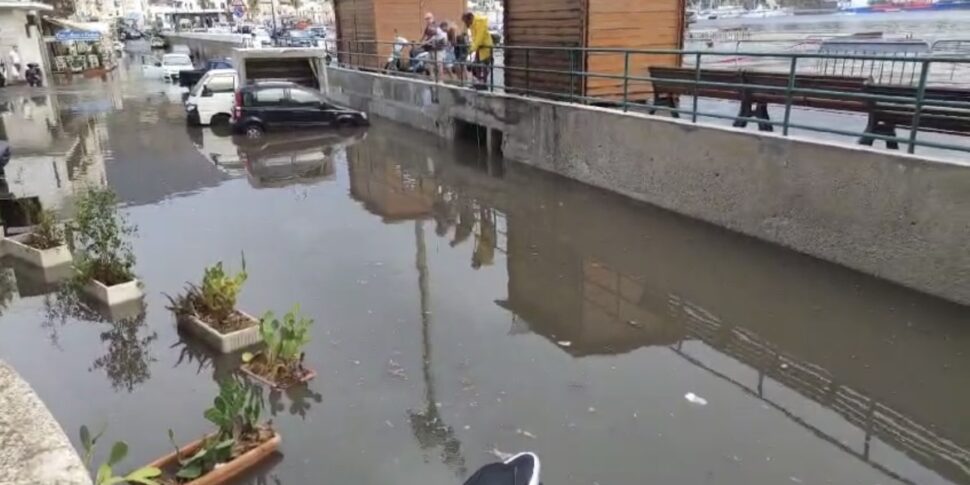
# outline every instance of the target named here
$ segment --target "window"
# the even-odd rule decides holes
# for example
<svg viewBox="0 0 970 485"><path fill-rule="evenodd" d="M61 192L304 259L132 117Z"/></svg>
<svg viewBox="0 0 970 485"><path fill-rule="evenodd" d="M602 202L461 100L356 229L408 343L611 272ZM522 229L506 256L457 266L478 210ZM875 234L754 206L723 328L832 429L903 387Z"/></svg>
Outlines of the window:
<svg viewBox="0 0 970 485"><path fill-rule="evenodd" d="M211 78L206 85L212 93L217 93L234 92L234 81L232 76L216 76Z"/></svg>
<svg viewBox="0 0 970 485"><path fill-rule="evenodd" d="M266 88L256 91L255 96L255 100L257 104L278 104L285 99L285 88Z"/></svg>
<svg viewBox="0 0 970 485"><path fill-rule="evenodd" d="M308 90L296 88L291 88L290 93L290 101L295 104L306 105L318 105L321 101L320 97L316 94Z"/></svg>

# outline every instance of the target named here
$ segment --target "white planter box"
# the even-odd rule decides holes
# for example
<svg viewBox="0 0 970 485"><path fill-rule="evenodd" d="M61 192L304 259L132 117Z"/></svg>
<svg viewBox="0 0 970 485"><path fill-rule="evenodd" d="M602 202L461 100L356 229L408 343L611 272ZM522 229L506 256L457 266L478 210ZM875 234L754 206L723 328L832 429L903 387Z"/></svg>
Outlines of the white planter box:
<svg viewBox="0 0 970 485"><path fill-rule="evenodd" d="M3 238L2 243L5 253L38 267L45 268L49 268L69 264L72 260L72 256L67 246L63 245L53 248L44 250L40 250L29 246L23 243L30 237L30 233Z"/></svg>
<svg viewBox="0 0 970 485"><path fill-rule="evenodd" d="M83 289L85 294L106 305L112 306L140 299L144 296L137 279L131 281L111 286L107 286L96 280L90 280L86 282Z"/></svg>
<svg viewBox="0 0 970 485"><path fill-rule="evenodd" d="M221 333L194 315L179 318L180 325L187 331L201 340L207 345L221 353L230 353L258 344L262 342L258 324L259 320L241 311L236 311L253 321L254 325L249 327L226 334Z"/></svg>

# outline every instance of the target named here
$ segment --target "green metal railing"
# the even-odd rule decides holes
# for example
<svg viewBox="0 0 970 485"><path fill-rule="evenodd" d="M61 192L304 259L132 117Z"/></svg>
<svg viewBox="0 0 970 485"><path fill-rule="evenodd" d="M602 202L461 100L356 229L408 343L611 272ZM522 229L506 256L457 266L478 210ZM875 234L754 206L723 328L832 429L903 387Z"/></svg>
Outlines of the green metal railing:
<svg viewBox="0 0 970 485"><path fill-rule="evenodd" d="M755 123L762 127L780 127L784 136L789 136L792 129L887 142L888 146L904 143L911 154L919 147L970 153L970 139L963 145L962 135L970 135L970 59L961 57L870 55L836 55L821 53L731 52L692 50L561 47L500 45L493 47L493 58L515 56L513 65L498 63L486 64L457 60L454 65L463 76L448 79L440 74L438 54L433 52L428 62L429 72L425 75L399 71L387 61L395 43L388 42L336 40L331 46L333 56L341 67L371 70L416 77L437 83L469 84L479 89L615 108L624 111L666 112L676 116L685 115L695 124L703 117L741 123ZM799 81L812 78L814 66L821 62L890 62L894 65L912 65L908 68L919 76L914 84L888 86L899 92L895 95L866 92L869 88L887 87L868 81L866 90L828 88L822 89L799 86ZM861 131L795 121L805 114L795 109L816 110L797 101L798 96L820 100L857 102L860 107L854 110L838 110L869 117L869 122L888 112L896 121L905 116L905 122L891 123L909 128L904 136L873 131L871 124ZM732 115L701 109L700 99L711 89L738 92L736 101L764 103L784 108L781 121L754 116ZM690 107L662 105L644 98L642 93L632 94L631 87L656 83L683 87L676 96L690 96ZM637 58L665 56L680 60L694 71L690 79L644 75L650 63ZM705 65L718 66L711 59L737 56L778 59L781 69L740 71L711 68ZM705 80L708 74L726 72L772 73L787 76L784 85ZM586 68L597 55L622 57L623 73L592 72ZM582 86L593 78L616 81L617 94L610 96L593 96L585 94ZM966 75L954 77L967 84L954 83L951 69L947 69L944 76L934 76L934 66L945 65L966 70ZM536 82L559 77L562 90L539 89ZM487 82L474 83L468 69L488 69ZM918 137L923 131L932 131L956 140L934 141ZM496 74L505 77L516 74L514 86L502 81L496 83ZM770 94L783 96L784 102L758 100ZM408 43L400 52L407 63L407 50L416 46ZM569 65L567 69L547 67L556 63Z"/></svg>

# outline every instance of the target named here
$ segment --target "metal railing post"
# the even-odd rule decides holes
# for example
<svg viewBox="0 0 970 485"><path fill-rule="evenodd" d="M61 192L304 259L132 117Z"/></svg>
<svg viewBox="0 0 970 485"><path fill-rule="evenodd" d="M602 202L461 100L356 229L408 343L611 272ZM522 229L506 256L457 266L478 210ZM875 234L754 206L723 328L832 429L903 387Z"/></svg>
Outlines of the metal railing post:
<svg viewBox="0 0 970 485"><path fill-rule="evenodd" d="M526 91L525 89L527 95L531 91L530 74L530 49L526 48L525 53L525 63Z"/></svg>
<svg viewBox="0 0 970 485"><path fill-rule="evenodd" d="M629 75L630 53L627 49L624 53L624 67L623 90L623 110L624 112L628 111L628 104L629 82Z"/></svg>
<svg viewBox="0 0 970 485"><path fill-rule="evenodd" d="M702 55L699 51L695 56L695 78L692 93L692 123L696 123L698 115L698 89L701 78L701 69ZM672 114L676 114L678 112L671 112Z"/></svg>
<svg viewBox="0 0 970 485"><path fill-rule="evenodd" d="M929 71L930 60L923 60L921 63L921 71L919 84L916 96L915 105L908 146L908 153L911 154L915 153L915 147L919 125L925 94Z"/></svg>
<svg viewBox="0 0 970 485"><path fill-rule="evenodd" d="M791 115L793 90L795 87L797 64L798 57L792 56L790 64L790 69L785 98L785 110L783 124L783 136L788 136Z"/></svg>

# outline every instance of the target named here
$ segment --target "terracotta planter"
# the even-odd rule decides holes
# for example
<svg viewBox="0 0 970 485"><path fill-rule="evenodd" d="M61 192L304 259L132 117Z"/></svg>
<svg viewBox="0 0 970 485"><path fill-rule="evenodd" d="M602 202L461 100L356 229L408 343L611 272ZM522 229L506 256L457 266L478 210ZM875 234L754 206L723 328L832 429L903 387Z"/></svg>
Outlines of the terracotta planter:
<svg viewBox="0 0 970 485"><path fill-rule="evenodd" d="M24 243L32 235L29 233L3 238L0 242L3 246L3 252L32 265L42 268L50 268L70 264L73 258L67 246L63 245L48 249L42 250L30 246Z"/></svg>
<svg viewBox="0 0 970 485"><path fill-rule="evenodd" d="M272 438L230 461L219 466L210 472L184 485L215 485L228 483L234 478L252 468L265 458L277 450L281 442L281 436L277 431ZM164 470L178 466L178 455L174 452L156 460L147 466ZM191 456L197 452L202 445L204 439L199 439L180 448L179 453L183 456Z"/></svg>
<svg viewBox="0 0 970 485"><path fill-rule="evenodd" d="M222 353L230 353L258 344L262 341L259 331L259 320L241 311L236 311L253 322L252 326L225 334L221 333L201 319L194 315L180 317L177 322L187 331L201 340L208 346Z"/></svg>
<svg viewBox="0 0 970 485"><path fill-rule="evenodd" d="M239 368L244 374L266 385L278 390L284 390L299 384L303 384L308 382L316 376L316 372L311 369L307 369L303 376L298 381L298 382L289 386L283 386L260 375L248 369L245 364Z"/></svg>

